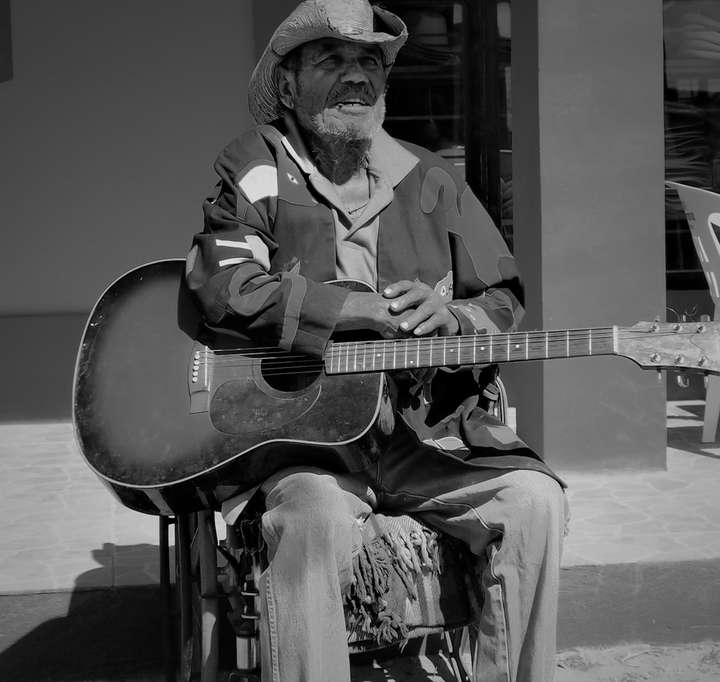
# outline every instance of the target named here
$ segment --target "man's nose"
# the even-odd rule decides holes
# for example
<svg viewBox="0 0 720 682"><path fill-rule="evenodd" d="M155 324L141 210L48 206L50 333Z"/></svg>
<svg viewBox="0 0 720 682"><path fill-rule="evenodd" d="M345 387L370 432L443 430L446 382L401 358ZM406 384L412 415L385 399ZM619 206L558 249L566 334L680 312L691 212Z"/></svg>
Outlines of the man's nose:
<svg viewBox="0 0 720 682"><path fill-rule="evenodd" d="M371 81L358 60L353 60L346 63L341 76L341 82L360 83L368 83Z"/></svg>

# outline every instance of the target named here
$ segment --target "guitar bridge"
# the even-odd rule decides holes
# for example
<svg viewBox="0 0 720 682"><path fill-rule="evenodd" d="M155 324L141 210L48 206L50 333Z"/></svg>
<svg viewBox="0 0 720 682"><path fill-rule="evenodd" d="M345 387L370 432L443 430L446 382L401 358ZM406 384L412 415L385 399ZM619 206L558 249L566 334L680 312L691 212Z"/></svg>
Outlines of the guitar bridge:
<svg viewBox="0 0 720 682"><path fill-rule="evenodd" d="M197 342L194 342L191 355L188 365L188 383L190 402L190 414L208 412L209 408L210 372L208 358L211 351L208 347Z"/></svg>

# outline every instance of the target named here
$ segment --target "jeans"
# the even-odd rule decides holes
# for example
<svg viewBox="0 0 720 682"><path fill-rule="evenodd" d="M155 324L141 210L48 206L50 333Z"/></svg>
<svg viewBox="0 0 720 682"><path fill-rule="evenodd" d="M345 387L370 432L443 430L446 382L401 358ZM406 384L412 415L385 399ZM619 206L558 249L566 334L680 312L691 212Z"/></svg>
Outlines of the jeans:
<svg viewBox="0 0 720 682"><path fill-rule="evenodd" d="M473 554L488 557L481 581L484 602L478 626L479 636L474 658L475 682L550 682L554 676L560 554L566 521L566 501L560 485L550 476L536 471L481 468L417 443L385 453L373 467L358 473L338 475L314 468L294 468L277 473L263 485L266 507L261 529L268 548L269 566L260 578L262 682L350 682L350 672L341 595L352 577L352 556L361 544L360 524L374 510L390 513L410 513L439 530L466 542Z"/></svg>

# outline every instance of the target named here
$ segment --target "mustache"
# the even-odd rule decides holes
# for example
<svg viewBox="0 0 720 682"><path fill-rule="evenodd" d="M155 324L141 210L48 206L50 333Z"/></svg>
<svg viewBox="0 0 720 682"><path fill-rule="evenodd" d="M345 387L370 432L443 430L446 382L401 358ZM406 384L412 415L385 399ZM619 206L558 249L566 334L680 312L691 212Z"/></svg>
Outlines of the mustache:
<svg viewBox="0 0 720 682"><path fill-rule="evenodd" d="M357 100L366 105L374 105L377 100L377 96L372 88L367 84L342 84L333 90L328 98L329 105L333 106L339 103L350 100Z"/></svg>

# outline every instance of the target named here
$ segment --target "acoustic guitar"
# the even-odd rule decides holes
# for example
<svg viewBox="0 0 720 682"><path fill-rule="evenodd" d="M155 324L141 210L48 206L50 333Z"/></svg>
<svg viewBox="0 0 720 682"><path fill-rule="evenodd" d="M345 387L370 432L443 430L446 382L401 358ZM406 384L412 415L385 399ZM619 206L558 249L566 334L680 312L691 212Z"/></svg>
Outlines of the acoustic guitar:
<svg viewBox="0 0 720 682"><path fill-rule="evenodd" d="M673 324L641 321L633 326L421 338L376 339L334 336L320 359L257 344L238 334L208 328L184 280L184 261L176 258L143 265L118 278L102 295L91 312L80 345L74 376L73 413L76 438L87 463L125 506L150 514L177 514L217 506L212 491L220 484L249 489L280 468L310 461L323 467L351 469L359 451L371 452L381 446L375 425L383 394L382 372L404 369L511 362L602 355L623 355L645 368L720 372L720 322ZM360 282L337 282L342 286L371 290Z"/></svg>

